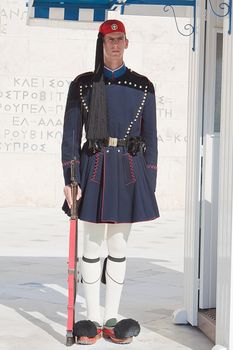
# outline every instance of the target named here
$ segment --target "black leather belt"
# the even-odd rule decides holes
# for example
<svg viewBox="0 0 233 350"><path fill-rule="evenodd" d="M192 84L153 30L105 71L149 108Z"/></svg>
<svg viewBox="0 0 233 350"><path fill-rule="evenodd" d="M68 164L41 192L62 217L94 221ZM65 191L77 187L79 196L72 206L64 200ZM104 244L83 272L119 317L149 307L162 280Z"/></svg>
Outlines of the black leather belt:
<svg viewBox="0 0 233 350"><path fill-rule="evenodd" d="M88 148L91 153L95 153L101 151L102 147L114 147L123 146L127 147L127 151L133 155L137 155L135 154L140 151L145 152L146 148L146 145L144 141L141 136L136 136L138 137L132 137L125 139L121 139L109 137L110 138L104 139L88 140Z"/></svg>

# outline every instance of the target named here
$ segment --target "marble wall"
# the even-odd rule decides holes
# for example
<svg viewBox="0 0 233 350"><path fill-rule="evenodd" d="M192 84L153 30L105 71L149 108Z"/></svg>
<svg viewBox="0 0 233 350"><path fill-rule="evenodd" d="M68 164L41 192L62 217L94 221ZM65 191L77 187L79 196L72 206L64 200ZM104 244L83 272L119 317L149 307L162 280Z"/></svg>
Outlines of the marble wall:
<svg viewBox="0 0 233 350"><path fill-rule="evenodd" d="M95 52L96 30L82 30L62 28L62 26L51 28L26 25L26 9L24 0L0 0L0 158L1 165L0 178L0 206L45 206L49 207L60 206L63 200L63 182L60 158L60 149L64 111L68 86L71 80L80 73L93 69ZM112 12L108 18L119 17L125 22L130 43L125 53L125 62L127 66L149 77L156 86L159 151L157 198L161 210L178 210L184 208L186 137L188 69L189 39L178 34L173 17L151 17L121 16ZM186 24L188 19L179 18L179 26Z"/></svg>

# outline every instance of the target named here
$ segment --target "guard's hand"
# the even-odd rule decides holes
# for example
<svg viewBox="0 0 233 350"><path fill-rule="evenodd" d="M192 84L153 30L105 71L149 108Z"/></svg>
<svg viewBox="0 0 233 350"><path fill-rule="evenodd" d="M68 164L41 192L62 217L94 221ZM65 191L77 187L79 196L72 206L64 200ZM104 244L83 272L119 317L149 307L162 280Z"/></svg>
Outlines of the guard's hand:
<svg viewBox="0 0 233 350"><path fill-rule="evenodd" d="M68 185L64 187L64 194L68 204L68 205L70 209L72 205L72 202L71 187ZM78 185L77 200L79 200L81 198L82 194L81 188Z"/></svg>

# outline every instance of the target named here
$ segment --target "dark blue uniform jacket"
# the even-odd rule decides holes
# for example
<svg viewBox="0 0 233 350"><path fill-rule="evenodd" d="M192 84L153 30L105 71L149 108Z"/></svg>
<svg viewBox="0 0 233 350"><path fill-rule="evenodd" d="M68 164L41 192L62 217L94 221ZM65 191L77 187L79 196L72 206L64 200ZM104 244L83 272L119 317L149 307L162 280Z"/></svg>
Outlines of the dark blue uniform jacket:
<svg viewBox="0 0 233 350"><path fill-rule="evenodd" d="M86 124L81 110L88 112L93 74L92 72L84 73L71 82L68 94L65 114L62 147L62 156L65 184L70 185L70 164L75 152L76 157L77 179L82 191L82 196L78 211L79 219L96 223L129 223L152 220L160 216L155 196L157 169L157 137L155 96L153 84L145 77L123 66L114 72L104 68L107 103L109 136L122 139L128 136L142 136L146 144L146 153L139 152L134 156L128 153L125 146L113 147L104 147L101 152L90 155L87 148L87 141L81 146ZM72 143L75 135L75 147Z"/></svg>

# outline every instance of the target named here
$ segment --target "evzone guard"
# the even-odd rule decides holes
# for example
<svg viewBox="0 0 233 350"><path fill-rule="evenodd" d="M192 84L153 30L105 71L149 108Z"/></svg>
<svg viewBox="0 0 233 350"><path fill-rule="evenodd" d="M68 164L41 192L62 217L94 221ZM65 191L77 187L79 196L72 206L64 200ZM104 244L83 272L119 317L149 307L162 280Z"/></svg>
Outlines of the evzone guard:
<svg viewBox="0 0 233 350"><path fill-rule="evenodd" d="M128 41L123 23L117 20L108 20L101 24L98 35L96 53L95 70L78 76L70 83L66 106L62 145L62 159L65 184L64 191L66 199L63 209L69 216L72 205L71 176L71 163L75 168L75 182L77 182L78 218L83 221L84 233L84 244L81 265L81 272L87 307L87 320L82 320L75 323L72 331L76 343L83 344L93 344L103 336L115 343L125 344L131 342L134 336L138 335L140 331L139 323L132 319L118 320L118 311L125 274L126 266L126 249L132 223L153 220L159 217L159 212L155 196L157 172L157 135L155 94L153 85L148 78L135 72L127 67L123 60L124 50L128 48ZM100 281L106 284L106 293L104 319L100 315ZM100 250L102 242L105 238L105 230L108 253L102 269L100 263ZM83 126L85 131L86 140L81 147Z"/></svg>

